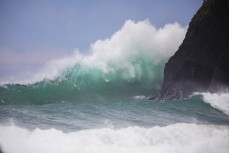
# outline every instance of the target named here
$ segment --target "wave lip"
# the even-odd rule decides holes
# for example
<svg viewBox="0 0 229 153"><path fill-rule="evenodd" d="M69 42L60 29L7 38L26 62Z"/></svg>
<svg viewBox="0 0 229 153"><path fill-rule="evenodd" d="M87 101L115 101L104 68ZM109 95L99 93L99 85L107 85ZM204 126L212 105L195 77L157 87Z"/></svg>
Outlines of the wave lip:
<svg viewBox="0 0 229 153"><path fill-rule="evenodd" d="M76 152L87 153L91 152L96 153L114 153L118 152L123 153L148 153L152 152L159 153L172 152L170 153L180 152L191 153L195 152L204 153L208 152L221 153L227 153L229 149L229 130L228 126L201 125L193 124L180 123L162 127L157 126L150 128L134 127L130 127L123 129L115 129L109 128L85 130L67 133L54 129L49 129L45 130L37 129L30 131L13 125L9 126L0 126L0 143L2 146L3 151L6 151L10 153L28 153L32 152L37 153L71 153Z"/></svg>
<svg viewBox="0 0 229 153"><path fill-rule="evenodd" d="M229 93L213 93L205 92L203 93L194 93L197 94L201 94L203 97L203 101L209 104L213 107L219 110L228 115L229 115Z"/></svg>

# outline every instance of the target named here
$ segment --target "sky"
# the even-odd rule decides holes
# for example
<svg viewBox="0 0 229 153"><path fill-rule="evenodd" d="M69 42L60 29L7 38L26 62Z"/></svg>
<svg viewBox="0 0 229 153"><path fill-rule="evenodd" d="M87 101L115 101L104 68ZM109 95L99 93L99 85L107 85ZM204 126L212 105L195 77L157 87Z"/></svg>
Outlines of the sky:
<svg viewBox="0 0 229 153"><path fill-rule="evenodd" d="M98 40L102 40L110 37L123 26L126 20L130 19L134 21L140 21L148 19L152 25L153 25L157 28L163 27L165 24L177 22L183 26L187 26L196 12L202 4L204 0L0 0L0 77L13 72L20 71L20 68L31 69L35 69L41 65L52 59L68 55L71 55L74 49L78 49L83 53L88 52L91 44Z"/></svg>

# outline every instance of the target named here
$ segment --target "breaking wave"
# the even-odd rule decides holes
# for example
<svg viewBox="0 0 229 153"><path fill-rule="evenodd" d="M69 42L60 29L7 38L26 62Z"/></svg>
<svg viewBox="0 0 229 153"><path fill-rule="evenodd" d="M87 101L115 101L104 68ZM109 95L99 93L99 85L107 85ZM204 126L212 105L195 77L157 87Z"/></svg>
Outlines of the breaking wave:
<svg viewBox="0 0 229 153"><path fill-rule="evenodd" d="M115 94L116 91L119 94L124 92L132 96L137 95L143 95L151 93L156 90L160 89L161 84L163 77L163 71L164 65L168 58L173 55L178 48L184 38L186 32L186 28L182 27L177 23L165 25L163 28L156 29L148 20L137 22L128 20L118 32L114 33L111 38L97 41L90 46L90 53L85 55L76 50L72 56L51 61L39 72L25 78L14 78L10 80L1 80L0 97L2 102L19 101L25 101L29 98L29 101L41 101L57 97L56 99L66 99L66 97L73 97L79 93L98 93Z"/></svg>

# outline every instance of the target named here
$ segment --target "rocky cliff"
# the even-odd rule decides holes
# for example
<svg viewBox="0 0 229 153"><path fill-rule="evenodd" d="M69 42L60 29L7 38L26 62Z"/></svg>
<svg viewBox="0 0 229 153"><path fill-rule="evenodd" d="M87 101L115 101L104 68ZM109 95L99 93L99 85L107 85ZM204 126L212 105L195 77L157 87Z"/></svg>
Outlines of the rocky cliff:
<svg viewBox="0 0 229 153"><path fill-rule="evenodd" d="M175 55L170 58L165 67L164 72L164 81L160 92L156 98L163 99L177 99L186 97L195 92L209 91L213 92L225 87L229 87L229 0L205 0L202 6L194 16L191 21L186 35L184 40Z"/></svg>

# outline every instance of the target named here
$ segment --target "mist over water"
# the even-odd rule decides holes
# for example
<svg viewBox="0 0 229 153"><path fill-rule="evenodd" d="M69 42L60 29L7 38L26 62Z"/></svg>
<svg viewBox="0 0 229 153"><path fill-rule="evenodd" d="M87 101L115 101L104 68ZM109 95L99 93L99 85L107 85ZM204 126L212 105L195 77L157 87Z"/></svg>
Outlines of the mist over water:
<svg viewBox="0 0 229 153"><path fill-rule="evenodd" d="M48 62L42 69L26 77L0 78L1 85L0 90L0 145L3 151L10 153L55 153L96 152L100 153L107 152L133 153L168 152L217 152L227 152L229 148L229 140L228 93L219 94L197 93L186 99L170 101L153 101L147 100L160 89L163 78L163 71L165 63L175 52L183 41L186 31L186 27L181 27L178 23L168 24L157 30L148 20L136 22L127 20L121 29L105 40L98 40L90 46L89 54L85 55L76 50L72 56L65 57Z"/></svg>

